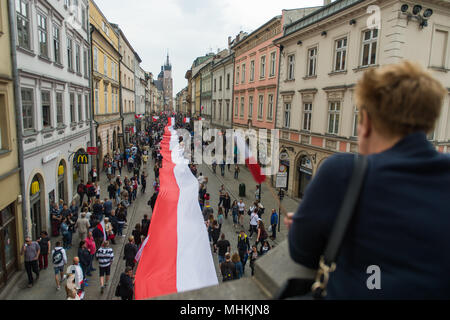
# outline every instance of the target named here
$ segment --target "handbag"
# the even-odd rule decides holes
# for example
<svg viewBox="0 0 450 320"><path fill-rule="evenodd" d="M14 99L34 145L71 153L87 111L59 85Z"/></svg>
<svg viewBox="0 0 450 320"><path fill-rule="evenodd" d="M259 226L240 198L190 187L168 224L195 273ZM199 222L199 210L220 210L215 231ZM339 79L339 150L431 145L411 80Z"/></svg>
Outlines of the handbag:
<svg viewBox="0 0 450 320"><path fill-rule="evenodd" d="M354 214L357 203L359 199L368 164L368 160L366 156L356 155L354 162L355 163L351 179L346 193L335 222L324 253L321 258L315 280L313 279L305 279L297 278L289 279L275 295L274 299L279 300L309 300L313 299L320 300L325 298L327 294L326 290L330 274L336 270L336 261L347 229Z"/></svg>

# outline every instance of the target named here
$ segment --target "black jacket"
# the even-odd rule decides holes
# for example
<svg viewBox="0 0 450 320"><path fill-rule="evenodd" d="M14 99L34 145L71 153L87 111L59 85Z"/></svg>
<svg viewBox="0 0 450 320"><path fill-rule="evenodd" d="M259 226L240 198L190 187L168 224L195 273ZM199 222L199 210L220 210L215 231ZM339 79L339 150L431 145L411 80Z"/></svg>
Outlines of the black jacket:
<svg viewBox="0 0 450 320"><path fill-rule="evenodd" d="M127 275L124 273L122 273L120 277L120 296L123 297L131 297L133 296L134 286L132 278L131 278Z"/></svg>
<svg viewBox="0 0 450 320"><path fill-rule="evenodd" d="M91 258L89 250L85 248L79 248L78 251L78 255L80 263L83 267L86 267L90 265L90 260Z"/></svg>
<svg viewBox="0 0 450 320"><path fill-rule="evenodd" d="M124 259L129 261L134 260L138 251L136 244L128 243L125 245L124 252Z"/></svg>

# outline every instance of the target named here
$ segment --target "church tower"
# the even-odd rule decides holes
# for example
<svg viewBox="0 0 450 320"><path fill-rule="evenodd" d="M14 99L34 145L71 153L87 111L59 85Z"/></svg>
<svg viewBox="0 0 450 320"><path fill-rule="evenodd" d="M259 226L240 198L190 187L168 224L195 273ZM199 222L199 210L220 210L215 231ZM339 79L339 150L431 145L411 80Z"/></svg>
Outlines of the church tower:
<svg viewBox="0 0 450 320"><path fill-rule="evenodd" d="M164 109L167 110L172 110L174 109L173 102L173 88L172 67L169 57L169 55L167 52L167 59L165 63L162 67L163 78L164 102Z"/></svg>

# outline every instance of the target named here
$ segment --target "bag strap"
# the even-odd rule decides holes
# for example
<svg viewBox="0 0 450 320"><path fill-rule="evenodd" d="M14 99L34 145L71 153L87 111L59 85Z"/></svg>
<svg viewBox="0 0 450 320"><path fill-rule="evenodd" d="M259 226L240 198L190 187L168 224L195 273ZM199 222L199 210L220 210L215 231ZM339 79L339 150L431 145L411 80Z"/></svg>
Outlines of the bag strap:
<svg viewBox="0 0 450 320"><path fill-rule="evenodd" d="M335 222L324 254L321 259L316 281L313 286L312 289L315 294L325 298L326 294L326 289L330 273L335 271L336 267L335 263L342 245L343 241L345 235L351 220L355 213L355 209L359 199L368 165L368 160L366 156L356 155L355 154L354 167L351 179L346 193Z"/></svg>

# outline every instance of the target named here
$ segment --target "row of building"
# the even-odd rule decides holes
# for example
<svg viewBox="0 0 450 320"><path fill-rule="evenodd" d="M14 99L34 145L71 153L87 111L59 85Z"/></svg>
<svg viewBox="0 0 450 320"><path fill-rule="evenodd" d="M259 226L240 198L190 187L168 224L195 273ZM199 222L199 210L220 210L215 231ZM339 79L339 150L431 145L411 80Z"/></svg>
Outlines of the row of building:
<svg viewBox="0 0 450 320"><path fill-rule="evenodd" d="M428 137L440 152L450 152L450 1L438 0L405 1L393 0L337 0L333 2L325 1L323 6L283 11L249 34L242 32L233 39L229 37L227 50L198 57L185 75L189 85L176 95L176 110L205 120L206 126L217 128L252 129L278 129L280 133L280 171L288 173L287 191L290 196L301 199L307 186L324 160L337 152L357 152L357 127L358 111L353 96L355 85L365 70L408 59L419 63L427 69L448 88L449 93L444 102L442 113L435 131Z"/></svg>
<svg viewBox="0 0 450 320"><path fill-rule="evenodd" d="M42 230L50 231L50 204L62 200L67 203L77 198L77 186L81 180L88 181L88 171L94 166L102 168L104 156L124 149L133 133L142 129L151 114L161 110L172 101L171 65L168 59L156 81L152 74L141 67L141 59L118 24L110 23L93 0L1 0L0 5L0 194L0 290L23 264L23 258L19 254L26 235L36 239ZM89 147L97 147L97 155L89 156L89 165L78 164L77 155L86 153Z"/></svg>

